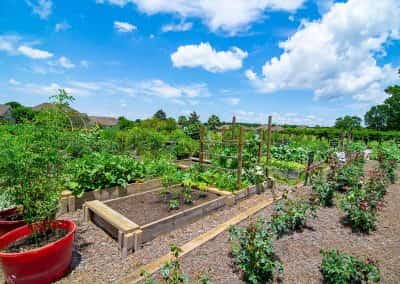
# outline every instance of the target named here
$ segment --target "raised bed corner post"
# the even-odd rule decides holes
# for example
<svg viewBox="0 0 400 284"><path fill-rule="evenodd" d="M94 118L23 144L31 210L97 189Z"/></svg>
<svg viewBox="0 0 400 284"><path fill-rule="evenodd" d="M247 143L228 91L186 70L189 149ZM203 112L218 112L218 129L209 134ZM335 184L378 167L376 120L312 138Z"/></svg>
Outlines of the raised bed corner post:
<svg viewBox="0 0 400 284"><path fill-rule="evenodd" d="M200 167L203 168L204 158L204 134L205 130L203 125L200 129L200 150L199 157Z"/></svg>
<svg viewBox="0 0 400 284"><path fill-rule="evenodd" d="M235 134L236 122L236 118L234 115L232 118L232 135L231 139L234 140L235 138Z"/></svg>
<svg viewBox="0 0 400 284"><path fill-rule="evenodd" d="M243 131L243 127L241 126L239 131L238 148L238 159L237 178L237 190L240 190L241 188L241 183L242 183L241 179L243 163L243 148L244 144Z"/></svg>
<svg viewBox="0 0 400 284"><path fill-rule="evenodd" d="M270 176L270 169L271 151L271 143L272 125L272 116L269 116L268 119L267 140L267 152L266 169L266 175L268 179Z"/></svg>
<svg viewBox="0 0 400 284"><path fill-rule="evenodd" d="M312 164L314 161L314 155L315 155L313 151L311 151L308 156L307 166L306 169L306 173L305 177L304 186L307 186L310 175L311 168Z"/></svg>

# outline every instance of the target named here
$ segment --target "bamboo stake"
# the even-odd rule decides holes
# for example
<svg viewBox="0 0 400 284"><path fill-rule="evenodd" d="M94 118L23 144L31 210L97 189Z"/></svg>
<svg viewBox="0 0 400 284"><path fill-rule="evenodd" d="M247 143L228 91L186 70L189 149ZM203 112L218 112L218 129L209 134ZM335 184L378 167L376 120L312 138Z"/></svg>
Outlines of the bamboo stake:
<svg viewBox="0 0 400 284"><path fill-rule="evenodd" d="M240 127L239 133L238 146L238 159L237 178L237 190L240 190L241 188L241 182L242 184L241 178L243 163L243 147L244 143L243 134L243 127Z"/></svg>
<svg viewBox="0 0 400 284"><path fill-rule="evenodd" d="M203 125L200 129L200 156L199 158L200 162L200 166L203 167L204 159L204 132L205 130Z"/></svg>
<svg viewBox="0 0 400 284"><path fill-rule="evenodd" d="M271 151L271 142L272 124L272 116L269 116L268 118L268 122L267 139L267 153L266 170L266 174L267 178L269 177L270 173L270 169Z"/></svg>

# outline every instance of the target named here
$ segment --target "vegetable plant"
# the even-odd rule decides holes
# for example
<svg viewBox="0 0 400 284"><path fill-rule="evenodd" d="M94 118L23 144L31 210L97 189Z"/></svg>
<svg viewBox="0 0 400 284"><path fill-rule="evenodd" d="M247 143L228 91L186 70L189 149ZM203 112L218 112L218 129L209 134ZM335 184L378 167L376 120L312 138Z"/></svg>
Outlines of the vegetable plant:
<svg viewBox="0 0 400 284"><path fill-rule="evenodd" d="M374 261L370 259L365 263L358 259L353 256L348 255L344 253L340 253L336 250L320 250L323 257L321 268L322 273L324 278L324 281L328 284L365 283L380 283L380 273L379 269Z"/></svg>
<svg viewBox="0 0 400 284"><path fill-rule="evenodd" d="M315 213L317 208L316 206L307 201L303 200L296 201L286 198L276 205L273 213L270 220L270 229L279 237L297 230L301 230L305 227L307 219L310 217L316 217Z"/></svg>
<svg viewBox="0 0 400 284"><path fill-rule="evenodd" d="M276 275L283 272L283 267L275 255L272 236L267 227L267 225L264 220L259 220L258 222L250 224L247 228L240 228L230 227L230 240L232 247L232 255L236 264L243 272L244 280L248 283L256 284L260 283L272 283Z"/></svg>

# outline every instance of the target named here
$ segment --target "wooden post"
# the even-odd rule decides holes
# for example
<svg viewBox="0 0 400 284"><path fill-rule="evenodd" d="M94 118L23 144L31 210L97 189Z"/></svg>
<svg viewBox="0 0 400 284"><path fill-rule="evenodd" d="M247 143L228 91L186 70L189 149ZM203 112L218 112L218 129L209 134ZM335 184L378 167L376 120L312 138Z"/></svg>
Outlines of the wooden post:
<svg viewBox="0 0 400 284"><path fill-rule="evenodd" d="M205 130L203 125L200 129L200 156L199 154L200 165L202 168L204 161L204 132Z"/></svg>
<svg viewBox="0 0 400 284"><path fill-rule="evenodd" d="M268 178L270 174L270 169L269 171L270 166L271 154L271 143L272 125L272 116L269 116L268 118L268 122L267 139L267 152L266 169L266 174L267 178Z"/></svg>
<svg viewBox="0 0 400 284"><path fill-rule="evenodd" d="M238 159L237 178L237 190L240 190L241 188L241 178L243 163L243 151L244 141L243 136L244 138L243 131L243 127L240 127L239 133L238 146Z"/></svg>
<svg viewBox="0 0 400 284"><path fill-rule="evenodd" d="M345 133L343 129L341 135L340 150L343 151L344 147L344 145Z"/></svg>
<svg viewBox="0 0 400 284"><path fill-rule="evenodd" d="M308 186L307 185L309 178L310 174L311 166L314 161L314 152L310 152L309 155L307 163L306 172L305 180L304 185L304 186Z"/></svg>
<svg viewBox="0 0 400 284"><path fill-rule="evenodd" d="M259 151L259 155L258 162L261 163L261 161L263 154L264 137L264 134L265 132L263 128L261 128L260 131L260 138Z"/></svg>
<svg viewBox="0 0 400 284"><path fill-rule="evenodd" d="M232 137L231 137L233 141L235 138L235 134L236 122L236 118L234 115L232 118Z"/></svg>

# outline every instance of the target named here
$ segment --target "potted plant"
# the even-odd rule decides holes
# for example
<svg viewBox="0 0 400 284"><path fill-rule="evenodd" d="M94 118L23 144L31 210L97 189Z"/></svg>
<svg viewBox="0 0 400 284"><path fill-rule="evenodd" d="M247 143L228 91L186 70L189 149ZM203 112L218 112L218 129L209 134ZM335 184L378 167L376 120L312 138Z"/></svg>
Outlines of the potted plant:
<svg viewBox="0 0 400 284"><path fill-rule="evenodd" d="M0 150L0 179L2 186L10 195L13 203L21 208L21 215L27 224L11 231L0 237L0 261L7 283L50 283L60 278L68 272L72 258L72 252L73 242L76 226L72 221L61 221L55 220L62 183L62 161L68 158L65 150L67 141L64 128L65 123L59 123L62 118L59 113L58 108L64 106L67 97L65 92L61 92L58 96L57 108L42 115L34 124L24 124L16 126L17 130L9 135L1 135L0 142L3 146Z"/></svg>

